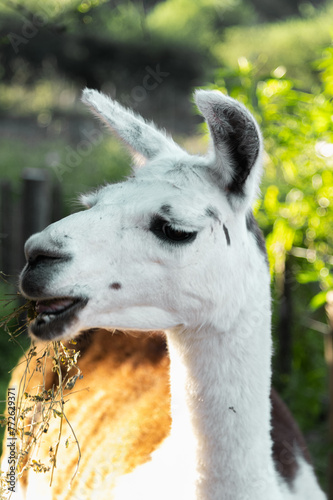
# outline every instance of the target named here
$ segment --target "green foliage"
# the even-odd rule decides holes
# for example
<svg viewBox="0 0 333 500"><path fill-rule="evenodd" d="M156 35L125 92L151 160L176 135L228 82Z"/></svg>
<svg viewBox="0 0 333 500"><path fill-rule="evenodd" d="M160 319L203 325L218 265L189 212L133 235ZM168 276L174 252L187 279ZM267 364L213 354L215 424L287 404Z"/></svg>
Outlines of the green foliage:
<svg viewBox="0 0 333 500"><path fill-rule="evenodd" d="M223 64L229 67L235 67L240 56L244 56L253 63L256 73L265 76L273 69L281 66L285 67L289 78L305 81L308 89L317 81L310 62L318 56L319 47L329 44L333 9L332 0L320 10L307 4L307 17L271 24L259 24L260 10L256 2L245 0L202 0L195 2L188 0L173 0L140 2L127 0L48 0L44 2L37 0L0 0L0 97L0 106L6 101L7 110L10 103L15 107L12 98L7 103L8 85L19 94L33 83L37 87L31 102L32 107L47 88L42 89L45 80L55 80L60 75L81 86L85 84L100 88L111 82L113 86L131 91L144 76L144 67L161 64L176 87L190 88L193 83L211 80L209 72L212 67ZM281 2L270 2L282 9ZM53 96L60 94L54 91Z"/></svg>
<svg viewBox="0 0 333 500"><path fill-rule="evenodd" d="M41 9L41 4L40 0L24 0L24 2L17 2L14 0L7 0L5 1L1 0L1 9L4 13L8 12L9 13L16 12L20 14L27 11L37 12ZM72 7L78 4L78 0L48 0L47 7L50 13L59 11L61 9L67 9Z"/></svg>
<svg viewBox="0 0 333 500"><path fill-rule="evenodd" d="M213 46L220 34L219 29L226 26L234 24L243 24L255 19L254 11L250 9L246 3L241 0L229 0L223 2L215 0L201 0L194 2L190 0L168 0L158 4L148 17L147 23L152 33L157 33L161 36L168 39L177 40L181 43L187 42L197 44L207 48Z"/></svg>
<svg viewBox="0 0 333 500"><path fill-rule="evenodd" d="M321 55L322 47L329 46L331 40L332 28L333 4L330 2L320 10L314 10L309 17L294 19L267 24L258 24L247 27L243 26L234 26L225 30L222 39L216 41L212 49L214 55L220 63L236 70L239 58L243 56L253 64L252 73L256 78L266 78L274 68L283 66L289 78L296 80L301 88L311 89L312 84L317 83L316 74L311 63Z"/></svg>
<svg viewBox="0 0 333 500"><path fill-rule="evenodd" d="M25 349L29 346L30 342L26 337L21 336L20 343L15 342L13 338L10 337L4 328L0 327L0 414L4 413L6 404L7 390L11 376L11 372L15 366L20 356L22 356ZM9 289L4 277L0 273L0 321L5 318L11 316L19 304L17 294L9 291ZM17 328L23 318L14 318L10 323L10 325L13 329ZM0 426L0 442L4 432L4 428Z"/></svg>
<svg viewBox="0 0 333 500"><path fill-rule="evenodd" d="M0 146L2 153L2 159L0 167L0 178L7 176L10 171L10 178L14 183L14 190L17 196L20 197L20 178L24 167L39 168L48 168L51 178L60 184L67 205L72 205L78 195L98 187L104 182L115 182L129 174L129 159L121 145L106 133L99 144L87 144L87 155L81 145L85 139L79 139L70 143L64 139L55 139L40 141L32 141L24 143L24 147L17 148L17 141L8 139L0 140Z"/></svg>
<svg viewBox="0 0 333 500"><path fill-rule="evenodd" d="M86 2L83 7L83 1L79 6L77 10L83 15L76 18L75 31L79 28L83 28L85 33L90 32L95 35L97 27L100 35L102 33L106 36L118 41L138 41L144 39L146 32L146 14L142 2L134 2L127 0L122 1L118 0L109 2L104 0L97 7L90 2Z"/></svg>

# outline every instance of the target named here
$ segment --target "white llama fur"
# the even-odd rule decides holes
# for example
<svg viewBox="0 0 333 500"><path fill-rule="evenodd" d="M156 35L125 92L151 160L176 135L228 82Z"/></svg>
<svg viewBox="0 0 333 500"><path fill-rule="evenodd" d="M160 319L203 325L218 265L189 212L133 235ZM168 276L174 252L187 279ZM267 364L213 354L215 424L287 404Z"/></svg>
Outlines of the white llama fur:
<svg viewBox="0 0 333 500"><path fill-rule="evenodd" d="M251 216L251 206L257 194L262 170L262 141L258 126L251 114L238 102L215 91L196 91L195 100L209 127L212 145L207 156L190 155L154 126L99 92L86 89L82 99L140 159L140 166L127 181L105 187L81 199L89 209L69 216L30 238L26 244L27 265L21 276L21 290L27 298L40 301L56 297L82 297L85 301L70 322L58 323L52 314L41 314L40 327L32 325L30 335L41 338L71 338L83 330L96 327L151 330L166 329L171 365L172 430L170 435L153 455L152 460L121 479L112 498L118 500L320 500L325 498L317 483L312 469L299 454L298 473L292 484L287 484L277 471L273 460L270 416L271 360L272 347L271 334L270 277L265 255ZM195 238L175 244L164 234L170 227L174 230L197 234ZM48 264L46 257L56 257L56 264ZM45 263L36 265L37 257ZM109 287L114 282L122 287Z"/></svg>

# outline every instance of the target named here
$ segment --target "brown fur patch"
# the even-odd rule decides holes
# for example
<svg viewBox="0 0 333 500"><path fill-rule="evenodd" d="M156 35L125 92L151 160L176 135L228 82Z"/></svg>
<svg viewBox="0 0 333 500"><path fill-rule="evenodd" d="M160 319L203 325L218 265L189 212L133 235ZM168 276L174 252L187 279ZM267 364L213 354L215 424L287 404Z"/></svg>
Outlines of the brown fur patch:
<svg viewBox="0 0 333 500"><path fill-rule="evenodd" d="M111 499L110 492L118 476L131 471L134 467L147 461L151 453L168 433L170 428L169 360L166 351L165 337L160 333L150 334L132 332L135 336L118 332L112 333L102 330L98 330L78 340L77 349L82 348L83 353L78 363L84 378L77 381L73 393L69 395L65 407L66 415L76 434L80 444L82 456L78 475L74 479L71 490L67 489L73 475L78 456L77 448L74 439L70 438L70 444L67 449L64 442L72 433L65 422L58 453L52 488L52 498L66 500L76 498L89 499L91 489L103 484L108 484L107 491L102 491L106 499ZM42 463L49 465L49 447L56 445L59 427L59 418L51 419L49 431L45 436L38 455ZM36 473L30 470L23 479L22 484L32 488L35 481L40 493L49 489L50 473ZM11 385L18 384L25 369L25 363L21 362L13 374ZM52 387L56 379L50 363L47 370L46 389ZM30 389L43 383L41 373L35 373L29 385Z"/></svg>
<svg viewBox="0 0 333 500"><path fill-rule="evenodd" d="M49 487L50 473L36 473L30 470L20 483L39 494L54 500L71 500L75 498L90 500L92 490L101 488L100 500L110 500L116 478L150 459L150 455L168 434L170 429L169 359L167 354L165 338L161 332L150 334L142 332L111 332L97 330L84 333L78 338L76 348L82 352L78 364L83 374L83 380L78 380L72 393L66 398L65 413L79 440L82 455L79 472L68 490L78 457L77 448L73 438L70 443L67 449L64 442L72 433L65 422L52 485L52 497L49 497ZM273 454L278 470L287 481L292 481L297 471L295 447L309 460L305 442L288 409L273 390L271 395L272 405L272 437L274 441ZM47 465L49 460L49 446L54 447L58 437L59 419L54 418L39 450L38 458ZM52 387L56 380L51 360L47 364L46 389ZM11 386L19 383L25 368L24 360L14 371ZM42 375L36 371L29 384L30 389L43 383Z"/></svg>
<svg viewBox="0 0 333 500"><path fill-rule="evenodd" d="M271 433L273 442L273 457L278 471L288 483L292 482L297 474L298 468L297 456L301 454L307 462L311 464L311 459L303 436L298 426L289 410L273 388L271 392L272 416L272 429Z"/></svg>

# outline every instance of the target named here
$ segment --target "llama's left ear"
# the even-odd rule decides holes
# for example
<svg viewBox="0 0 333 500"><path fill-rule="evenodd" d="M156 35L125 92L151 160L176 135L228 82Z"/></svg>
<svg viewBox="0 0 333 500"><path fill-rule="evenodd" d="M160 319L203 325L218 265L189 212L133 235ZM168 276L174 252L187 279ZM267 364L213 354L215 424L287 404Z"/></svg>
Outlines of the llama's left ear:
<svg viewBox="0 0 333 500"><path fill-rule="evenodd" d="M131 153L136 164L141 165L157 156L162 152L180 148L162 131L157 129L153 124L148 123L139 115L121 105L104 94L95 90L85 89L82 94L82 101L110 128L114 135L121 139Z"/></svg>
<svg viewBox="0 0 333 500"><path fill-rule="evenodd" d="M253 116L242 104L218 91L197 90L195 94L195 100L198 107L208 124L213 145L213 157L211 161L211 167L213 176L227 194L229 199L233 206L238 207L251 204L258 191L262 168L261 154L262 146L262 141L259 128Z"/></svg>

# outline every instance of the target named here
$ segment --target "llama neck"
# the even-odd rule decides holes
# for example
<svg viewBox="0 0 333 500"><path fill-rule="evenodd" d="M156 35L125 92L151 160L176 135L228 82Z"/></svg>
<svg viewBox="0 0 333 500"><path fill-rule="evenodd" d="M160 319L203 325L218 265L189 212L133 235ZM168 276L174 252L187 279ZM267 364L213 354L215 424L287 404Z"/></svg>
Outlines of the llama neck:
<svg viewBox="0 0 333 500"><path fill-rule="evenodd" d="M172 426L171 434L180 446L182 440L191 438L195 456L196 480L196 498L203 500L215 500L223 498L225 500L276 498L277 486L271 454L270 421L271 347L270 322L270 307L266 299L266 304L258 303L258 310L253 309L249 314L241 313L237 327L224 332L214 327L192 331L177 329L168 332L168 342L171 362ZM183 447L189 448L186 442ZM254 488L251 495L250 488Z"/></svg>

